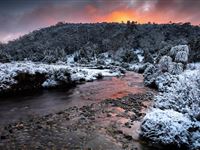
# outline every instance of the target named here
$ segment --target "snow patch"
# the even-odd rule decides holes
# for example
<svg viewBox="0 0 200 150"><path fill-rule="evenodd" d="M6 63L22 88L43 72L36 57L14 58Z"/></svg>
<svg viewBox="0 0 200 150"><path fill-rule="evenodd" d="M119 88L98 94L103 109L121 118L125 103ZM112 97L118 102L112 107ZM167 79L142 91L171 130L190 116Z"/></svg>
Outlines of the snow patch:
<svg viewBox="0 0 200 150"><path fill-rule="evenodd" d="M45 88L58 86L58 85L62 84L66 84L70 82L79 82L80 80L91 81L96 79L100 77L101 76L119 76L123 74L118 70L104 69L106 70L97 69L93 69L85 67L80 67L76 66L72 67L67 64L59 62L58 64L49 64L35 63L27 61L25 62L14 62L10 63L0 64L0 92L5 91L13 87L11 86L14 85L18 83L16 79L14 78L20 73L26 73L31 75L35 75L37 73L44 74L46 78L46 80L41 86L45 87Z"/></svg>

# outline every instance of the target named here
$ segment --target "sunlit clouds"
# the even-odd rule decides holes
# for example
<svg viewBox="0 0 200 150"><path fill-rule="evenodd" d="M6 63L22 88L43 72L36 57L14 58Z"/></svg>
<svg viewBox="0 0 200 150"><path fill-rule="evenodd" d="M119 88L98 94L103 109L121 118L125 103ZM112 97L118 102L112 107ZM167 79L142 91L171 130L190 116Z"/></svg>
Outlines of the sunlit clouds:
<svg viewBox="0 0 200 150"><path fill-rule="evenodd" d="M181 22L190 22L195 25L199 25L200 23L199 17L200 13L199 9L200 7L200 1L198 0L134 0L56 0L48 0L42 1L28 0L8 0L6 1L2 0L0 3L0 41L4 42L15 38L21 35L37 29L55 24L58 22L83 23L108 22L126 22L127 20L134 21L141 23L153 22L158 23Z"/></svg>

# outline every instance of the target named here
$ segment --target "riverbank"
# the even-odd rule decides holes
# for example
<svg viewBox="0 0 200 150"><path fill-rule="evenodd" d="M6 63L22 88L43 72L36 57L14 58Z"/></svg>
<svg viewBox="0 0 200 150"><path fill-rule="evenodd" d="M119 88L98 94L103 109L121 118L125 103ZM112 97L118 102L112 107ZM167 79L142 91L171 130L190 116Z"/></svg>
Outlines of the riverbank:
<svg viewBox="0 0 200 150"><path fill-rule="evenodd" d="M69 65L63 62L58 63L54 64L49 64L37 63L29 61L25 61L23 62L19 62L3 63L5 64L0 63L0 96L4 96L6 97L10 95L14 95L16 94L29 92L34 90L43 89L55 88L62 87L69 88L80 83L85 82L93 81L100 78L110 76L121 76L126 72L121 68L116 66L109 69L105 69L103 68L97 69L97 66L93 67L82 67L78 65Z"/></svg>

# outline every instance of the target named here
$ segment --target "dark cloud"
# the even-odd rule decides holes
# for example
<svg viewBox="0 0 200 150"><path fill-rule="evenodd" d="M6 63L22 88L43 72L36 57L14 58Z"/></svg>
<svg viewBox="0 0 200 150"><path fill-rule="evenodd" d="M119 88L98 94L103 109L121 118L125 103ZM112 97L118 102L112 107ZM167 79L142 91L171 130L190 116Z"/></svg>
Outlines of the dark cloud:
<svg viewBox="0 0 200 150"><path fill-rule="evenodd" d="M18 36L39 28L47 26L54 24L59 21L74 22L85 22L108 21L112 21L112 19L121 16L116 16L121 14L127 16L123 18L133 18L133 20L139 18L143 18L142 22L147 22L149 21L161 23L170 21L177 22L190 22L194 24L200 24L200 19L199 21L200 13L199 9L200 7L200 0L0 0L0 41L6 41L18 37ZM126 13L121 13L124 11Z"/></svg>

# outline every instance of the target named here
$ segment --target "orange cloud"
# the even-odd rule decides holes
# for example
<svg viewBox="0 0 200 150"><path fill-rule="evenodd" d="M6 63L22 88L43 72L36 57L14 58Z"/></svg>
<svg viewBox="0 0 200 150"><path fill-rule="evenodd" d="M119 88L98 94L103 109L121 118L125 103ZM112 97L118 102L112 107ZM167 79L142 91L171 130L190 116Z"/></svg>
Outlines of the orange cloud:
<svg viewBox="0 0 200 150"><path fill-rule="evenodd" d="M127 22L128 20L132 21L136 21L140 23L144 23L146 22L146 18L143 16L142 18L136 11L132 10L124 9L124 10L122 9L120 10L116 10L104 16L97 17L96 22L120 22L118 23L123 22Z"/></svg>
<svg viewBox="0 0 200 150"><path fill-rule="evenodd" d="M139 23L146 23L150 22L163 23L169 23L169 21L175 22L179 22L182 20L178 17L173 15L173 13L168 13L160 11L155 10L153 11L143 12L136 10L124 8L120 8L122 9L115 10L111 12L104 15L103 15L96 13L92 13L91 16L92 21L93 22L120 22L118 23L125 22L125 24L128 20L131 21L136 21ZM184 21L186 22L190 20L182 19L183 23ZM92 17L94 17L97 19L93 19ZM97 13L97 10L96 11Z"/></svg>

